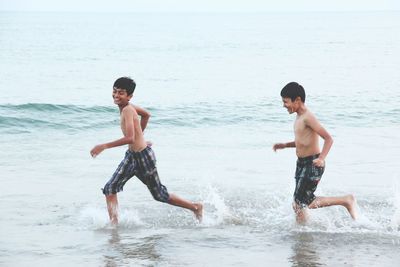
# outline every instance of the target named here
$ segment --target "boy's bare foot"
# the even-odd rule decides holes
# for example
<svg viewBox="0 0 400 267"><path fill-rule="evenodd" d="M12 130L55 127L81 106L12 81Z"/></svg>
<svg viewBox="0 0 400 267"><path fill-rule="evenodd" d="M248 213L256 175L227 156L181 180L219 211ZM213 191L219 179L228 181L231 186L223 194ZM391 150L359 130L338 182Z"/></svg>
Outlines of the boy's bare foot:
<svg viewBox="0 0 400 267"><path fill-rule="evenodd" d="M117 217L113 217L110 221L110 223L113 227L114 226L118 225L118 218Z"/></svg>
<svg viewBox="0 0 400 267"><path fill-rule="evenodd" d="M357 218L356 204L356 200L353 195L347 195L346 198L346 203L345 207L346 207L349 213L353 219L354 220L358 219Z"/></svg>
<svg viewBox="0 0 400 267"><path fill-rule="evenodd" d="M203 205L200 203L194 203L195 207L195 210L193 211L197 219L200 223L202 221L203 211Z"/></svg>

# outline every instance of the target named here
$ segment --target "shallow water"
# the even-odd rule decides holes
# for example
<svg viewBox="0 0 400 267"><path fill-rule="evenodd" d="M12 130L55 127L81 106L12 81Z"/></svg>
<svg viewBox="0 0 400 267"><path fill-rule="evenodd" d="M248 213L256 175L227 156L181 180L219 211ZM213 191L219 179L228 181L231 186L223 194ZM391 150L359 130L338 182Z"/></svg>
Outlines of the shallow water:
<svg viewBox="0 0 400 267"><path fill-rule="evenodd" d="M0 20L1 43L0 102L0 180L2 184L0 230L0 266L75 266L322 266L397 266L400 259L400 189L397 159L399 155L400 110L396 107L400 95L398 73L400 38L396 34L400 27L398 13L263 14L252 15L228 14L177 15L75 14L2 13ZM116 77L131 74L138 82L134 102L150 110L152 117L144 136L154 144L161 181L173 192L185 198L204 203L204 220L198 224L191 212L155 202L140 181L133 178L119 195L120 207L120 223L118 227L109 226L103 195L100 190L123 157L125 147L106 151L93 161L88 152L95 144L120 138L118 110L111 102L111 86ZM333 207L311 211L308 226L296 226L291 205L294 184L293 177L296 158L292 149L272 153L272 145L276 142L293 140L292 119L282 107L279 92L285 83L296 79L305 85L308 105L336 140L327 159L327 167L316 194L331 196L352 193L357 197L360 219L353 222L343 207Z"/></svg>

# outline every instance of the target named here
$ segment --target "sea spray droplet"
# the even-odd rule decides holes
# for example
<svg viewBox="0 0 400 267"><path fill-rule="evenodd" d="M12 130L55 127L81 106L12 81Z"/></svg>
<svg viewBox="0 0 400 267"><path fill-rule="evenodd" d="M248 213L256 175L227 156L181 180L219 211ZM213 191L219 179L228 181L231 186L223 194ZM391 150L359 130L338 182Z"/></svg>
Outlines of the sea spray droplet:
<svg viewBox="0 0 400 267"><path fill-rule="evenodd" d="M89 206L82 208L79 212L79 220L81 223L82 227L86 228L90 228L99 229L107 227L109 223L109 219L105 209L103 208L94 207L90 206Z"/></svg>
<svg viewBox="0 0 400 267"><path fill-rule="evenodd" d="M210 185L206 188L203 205L204 204L203 224L210 226L223 224L224 218L231 215L229 209L225 203L224 199L218 191L218 189Z"/></svg>

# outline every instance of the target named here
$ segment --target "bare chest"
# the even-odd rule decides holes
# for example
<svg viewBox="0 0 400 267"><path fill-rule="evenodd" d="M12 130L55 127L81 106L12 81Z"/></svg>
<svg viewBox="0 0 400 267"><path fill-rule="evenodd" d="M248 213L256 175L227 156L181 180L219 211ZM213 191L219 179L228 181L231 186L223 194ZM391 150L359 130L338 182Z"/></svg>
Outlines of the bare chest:
<svg viewBox="0 0 400 267"><path fill-rule="evenodd" d="M312 137L314 132L309 126L307 126L303 119L299 118L294 122L294 131L296 139L301 140L307 139Z"/></svg>
<svg viewBox="0 0 400 267"><path fill-rule="evenodd" d="M138 116L135 114L133 117L133 122L134 130L135 132L139 130L141 130L140 124L140 120ZM121 116L120 123L120 127L124 135L126 135L127 130L126 127L126 118L123 116Z"/></svg>

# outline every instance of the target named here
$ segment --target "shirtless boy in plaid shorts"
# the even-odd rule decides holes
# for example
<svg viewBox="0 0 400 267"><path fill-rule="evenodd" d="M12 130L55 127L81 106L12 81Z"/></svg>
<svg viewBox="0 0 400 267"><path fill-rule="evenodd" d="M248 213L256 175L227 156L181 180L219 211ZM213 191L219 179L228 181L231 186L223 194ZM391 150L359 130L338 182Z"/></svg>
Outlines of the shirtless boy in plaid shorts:
<svg viewBox="0 0 400 267"><path fill-rule="evenodd" d="M160 182L157 171L155 154L144 138L143 133L149 119L150 115L146 110L137 106L134 106L129 103L133 95L136 85L134 81L128 77L121 77L115 81L112 95L115 104L119 107L121 119L121 129L124 136L117 140L107 143L96 145L90 152L91 156L95 157L100 154L103 150L119 146L125 145L129 146L124 158L111 178L103 188L103 192L106 197L106 201L111 224L118 224L118 206L117 193L123 190L123 186L131 177L136 176L147 186L152 195L155 200L188 209L194 212L196 218L200 221L202 217L202 211L203 207L201 203L193 203L183 199L173 194L168 193L167 188Z"/></svg>
<svg viewBox="0 0 400 267"><path fill-rule="evenodd" d="M283 149L289 147L296 147L296 154L298 158L296 167L295 178L296 183L294 195L293 209L294 209L296 216L297 223L305 223L307 219L306 207L312 209L336 205L340 205L346 208L353 219L356 219L355 202L353 195L349 195L337 197L329 197L315 196L314 193L325 169L325 159L333 143L333 140L329 133L324 129L315 116L305 105L305 92L303 87L299 84L295 82L291 82L282 89L281 94L284 107L288 110L289 114L297 113L296 119L294 123L294 128L295 140L287 143L278 143L273 145L273 150ZM324 138L324 144L321 152L319 146L319 137Z"/></svg>

